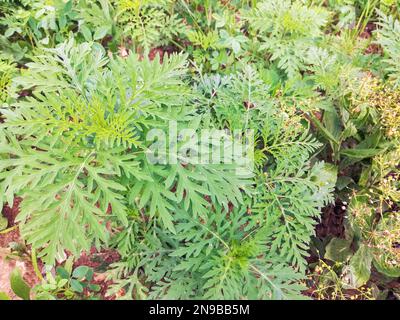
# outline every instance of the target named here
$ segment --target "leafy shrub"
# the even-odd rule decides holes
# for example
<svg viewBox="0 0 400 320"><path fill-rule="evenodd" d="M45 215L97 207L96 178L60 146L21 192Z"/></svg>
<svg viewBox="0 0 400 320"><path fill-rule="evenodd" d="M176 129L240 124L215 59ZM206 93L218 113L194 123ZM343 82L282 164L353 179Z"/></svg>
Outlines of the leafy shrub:
<svg viewBox="0 0 400 320"><path fill-rule="evenodd" d="M304 59L310 46L317 44L317 40L322 36L322 28L327 24L329 17L329 13L326 9L319 7L306 7L299 1L275 1L270 0L260 2L257 6L244 14L245 19L249 24L250 32L258 34L260 41L260 45L259 50L266 51L270 56L270 61L277 61L278 67L286 72L289 77L296 76L299 71L304 70Z"/></svg>
<svg viewBox="0 0 400 320"><path fill-rule="evenodd" d="M249 180L235 175L234 167L217 165L149 165L144 154L149 146L144 137L147 127L165 127L170 119L198 128L196 109L190 106L193 99L203 103L181 78L185 72L184 56L172 56L163 62L144 60L140 62L137 56L131 55L126 59L116 58L107 62L98 50L84 43L76 47L71 40L39 57L37 62L31 63L29 72L16 81L24 88L33 88L34 96L1 111L6 117L2 133L2 154L9 157L2 160L2 188L5 200L11 203L14 193L24 198L18 218L22 235L34 247L41 250L39 256L47 263L53 263L55 258L62 259L65 248L76 255L82 250L88 250L93 241L98 247L107 243L109 237L104 223L110 220L118 226L126 226L138 233L129 237L131 244L121 235L123 247L129 248L118 274L133 272L127 281L135 281L139 267L145 268L145 280L155 283L149 297L173 296L183 292L175 287L184 285L182 281L195 281L184 286L193 290L193 296L230 298L244 296L279 298L299 294L298 275L288 266L293 266L304 272L305 243L309 242L314 220L323 204L331 199L329 195L333 180L322 164L309 169L308 157L319 145L309 137L300 124L300 118L279 115L270 104L262 104L263 86L253 70L233 78L221 91L215 104L216 112L222 112L219 121L229 121L233 114L224 108L233 98L233 91L245 85L254 88L254 95L243 90L243 100L258 106L246 111L241 101L239 110L250 122L244 125L260 129L260 141L264 146L258 161L260 172L269 163L266 178L254 180L256 188L249 189ZM257 281L261 296L249 291ZM255 213L250 216L242 215L254 207ZM50 90L42 91L46 83L51 83ZM113 214L107 216L106 211L110 205ZM168 253L154 257L160 250ZM281 278L273 270L283 271ZM290 269L293 277L286 278ZM16 137L23 137L23 145ZM284 131L290 125L293 131ZM256 191L257 199L250 196ZM137 262L135 255L142 258Z"/></svg>
<svg viewBox="0 0 400 320"><path fill-rule="evenodd" d="M399 69L399 6L392 0L273 1L71 0L60 1L11 0L0 3L0 205L12 204L15 197L22 198L15 224L3 217L0 228L5 233L19 228L27 252L37 253L47 272L62 263L58 275L45 274L43 282L32 291L32 298L83 299L96 271L81 267L74 277L73 260L92 249L117 251L120 259L103 270L109 281L108 295L124 299L290 299L294 298L369 299L400 295L390 283L398 276L399 134ZM338 209L341 217L339 234L317 233L325 223L327 212ZM216 162L213 155L222 153L225 158Z"/></svg>

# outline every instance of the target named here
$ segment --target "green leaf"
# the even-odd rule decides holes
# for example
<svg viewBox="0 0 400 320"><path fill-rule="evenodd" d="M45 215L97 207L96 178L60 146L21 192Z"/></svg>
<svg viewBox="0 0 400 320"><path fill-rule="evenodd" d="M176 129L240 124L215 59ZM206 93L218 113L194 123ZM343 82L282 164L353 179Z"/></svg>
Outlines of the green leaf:
<svg viewBox="0 0 400 320"><path fill-rule="evenodd" d="M354 180L352 178L345 176L341 176L337 178L336 187L339 191L343 190L344 189L352 183L354 183Z"/></svg>
<svg viewBox="0 0 400 320"><path fill-rule="evenodd" d="M89 268L89 269L86 274L85 279L85 280L90 282L91 281L92 281L94 273L92 268Z"/></svg>
<svg viewBox="0 0 400 320"><path fill-rule="evenodd" d="M8 224L8 219L2 216L0 216L0 231L1 231L7 228Z"/></svg>
<svg viewBox="0 0 400 320"><path fill-rule="evenodd" d="M102 39L106 36L108 31L109 31L109 26L104 26L97 28L93 36L93 40L97 40Z"/></svg>
<svg viewBox="0 0 400 320"><path fill-rule="evenodd" d="M82 280L82 279L86 278L87 274L90 272L91 268L87 266L80 266L73 270L72 277L76 279Z"/></svg>
<svg viewBox="0 0 400 320"><path fill-rule="evenodd" d="M331 111L325 111L323 117L323 124L324 124L327 131L337 140L338 140L341 133L341 122L338 114L336 110L332 107Z"/></svg>
<svg viewBox="0 0 400 320"><path fill-rule="evenodd" d="M175 208L172 202L176 201L176 196L171 192L160 184L152 183L144 183L144 186L142 183L136 184L140 187L136 188L136 187L131 191L135 192L140 191L141 188L144 187L142 193L139 204L139 208L144 208L149 203L149 208L148 212L151 218L156 214L160 219L166 228L170 230L171 232L176 233L173 221L172 213ZM135 196L134 192L132 196Z"/></svg>
<svg viewBox="0 0 400 320"><path fill-rule="evenodd" d="M339 146L339 142L338 141L334 135L334 133L332 133L326 128L324 126L311 112L310 115L310 116L313 121L313 122L321 133L326 139L334 144L334 145Z"/></svg>
<svg viewBox="0 0 400 320"><path fill-rule="evenodd" d="M72 279L71 282L71 289L76 292L78 293L82 293L84 289L82 285L78 280L74 279Z"/></svg>
<svg viewBox="0 0 400 320"><path fill-rule="evenodd" d="M67 284L69 280L67 279L62 279L57 282L57 286L58 288L62 288Z"/></svg>
<svg viewBox="0 0 400 320"><path fill-rule="evenodd" d="M84 37L86 41L92 41L92 35L90 30L87 26L82 24L80 27L80 31Z"/></svg>
<svg viewBox="0 0 400 320"><path fill-rule="evenodd" d="M384 149L359 149L355 148L353 149L349 149L341 150L340 153L341 155L346 156L350 158L360 160L373 157L385 151Z"/></svg>
<svg viewBox="0 0 400 320"><path fill-rule="evenodd" d="M71 275L73 270L73 266L74 258L73 256L69 256L64 265L64 267L66 271L69 274L67 275Z"/></svg>
<svg viewBox="0 0 400 320"><path fill-rule="evenodd" d="M353 286L357 288L365 284L369 280L371 273L371 265L373 257L371 250L366 245L362 244L358 250L351 259L350 262L351 282Z"/></svg>
<svg viewBox="0 0 400 320"><path fill-rule="evenodd" d="M9 28L5 31L4 36L8 38L9 37L11 37L14 33L18 33L22 31L21 28L17 27L18 28Z"/></svg>
<svg viewBox="0 0 400 320"><path fill-rule="evenodd" d="M400 277L400 267L398 266L390 266L390 267L383 261L379 259L375 258L373 262L374 265L378 271L388 277L395 278L396 278Z"/></svg>
<svg viewBox="0 0 400 320"><path fill-rule="evenodd" d="M3 300L11 300L11 298L4 292L0 292L0 301Z"/></svg>
<svg viewBox="0 0 400 320"><path fill-rule="evenodd" d="M346 239L334 238L333 238L326 247L325 252L325 258L336 262L344 262L350 257L352 253L350 247L351 243L352 242Z"/></svg>
<svg viewBox="0 0 400 320"><path fill-rule="evenodd" d="M345 129L342 132L340 136L340 140L343 141L345 141L347 138L355 136L357 133L357 128L353 123L349 121L346 125Z"/></svg>
<svg viewBox="0 0 400 320"><path fill-rule="evenodd" d="M101 290L101 286L96 284L89 284L88 288L90 288L88 289L94 292L97 292Z"/></svg>
<svg viewBox="0 0 400 320"><path fill-rule="evenodd" d="M332 186L336 184L338 169L335 165L328 163L321 163L323 164L319 168L318 166L314 167L319 169L318 170L314 169L313 175L313 181L315 182L322 187L327 185Z"/></svg>
<svg viewBox="0 0 400 320"><path fill-rule="evenodd" d="M24 300L30 300L30 290L31 290L29 286L24 280L19 269L15 268L12 272L10 277L10 281L11 287L13 291L16 295Z"/></svg>
<svg viewBox="0 0 400 320"><path fill-rule="evenodd" d="M57 267L56 270L57 274L63 279L69 279L70 275L65 268L61 267Z"/></svg>

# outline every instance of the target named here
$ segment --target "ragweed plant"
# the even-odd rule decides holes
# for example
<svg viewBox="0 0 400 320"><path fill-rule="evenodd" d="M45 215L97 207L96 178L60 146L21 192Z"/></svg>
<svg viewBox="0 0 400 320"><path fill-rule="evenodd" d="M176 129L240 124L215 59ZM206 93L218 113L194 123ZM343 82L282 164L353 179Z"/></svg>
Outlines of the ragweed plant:
<svg viewBox="0 0 400 320"><path fill-rule="evenodd" d="M304 70L304 58L306 57L309 47L318 44L318 39L322 36L324 26L328 23L329 17L329 11L322 7L314 6L305 6L299 1L277 1L268 0L259 2L256 7L242 13L245 20L249 25L249 30L253 36L259 39L259 50L268 54L268 58L271 62L275 62L280 69L284 70L289 77L297 76L300 71Z"/></svg>
<svg viewBox="0 0 400 320"><path fill-rule="evenodd" d="M385 70L397 87L399 84L399 72L397 60L399 56L399 51L400 47L399 43L400 35L400 25L399 21L390 15L386 15L382 12L379 12L380 18L379 25L379 29L376 31L377 35L377 43L383 47L385 55L385 59L383 61L386 67Z"/></svg>
<svg viewBox="0 0 400 320"><path fill-rule="evenodd" d="M185 26L182 20L174 11L175 1L163 1L117 0L112 2L116 9L116 15L117 23L120 27L124 37L130 37L136 47L148 49L159 46L166 45L180 37L185 31Z"/></svg>
<svg viewBox="0 0 400 320"><path fill-rule="evenodd" d="M49 271L69 257L69 264L89 250L112 251L119 258L105 270L108 295L123 299L295 299L307 296L328 299L366 299L397 295L392 279L398 275L399 139L399 6L395 0L278 1L88 0L9 0L0 2L0 205L5 208L1 227L13 225L5 231L18 229L27 247ZM87 280L61 271L67 277L50 277L37 290L43 297L82 298L80 290L88 284ZM320 268L314 284L306 279L318 259ZM16 197L23 199L14 212L7 211ZM85 267L80 269L87 277L93 277ZM37 275L47 278L35 264Z"/></svg>
<svg viewBox="0 0 400 320"><path fill-rule="evenodd" d="M14 75L17 74L17 69L16 69L14 64L7 62L9 61L4 61L0 60L0 103L6 103L14 94L12 91L11 85L11 81Z"/></svg>
<svg viewBox="0 0 400 320"><path fill-rule="evenodd" d="M39 252L38 256L49 265L65 258L65 249L76 256L93 244L99 248L111 244L121 253L122 259L115 265L111 276L115 284L109 293L125 288L129 298L240 298L279 299L300 297L305 269L306 248L321 207L330 201L335 177L334 169L321 163L311 164L309 158L320 145L300 123L302 118L278 113L279 104L270 97L256 71L249 67L242 73L234 74L219 87L205 81L193 89L185 82L186 67L185 56L174 55L161 61L142 59L133 54L126 58L107 58L99 46L87 43L77 45L71 40L54 49L44 51L16 81L16 85L33 91L33 95L1 110L5 118L2 128L1 187L4 201L11 202L15 194L24 198L18 219L22 236ZM240 163L192 163L190 152L172 162L150 163L147 154L154 145L146 138L151 129L168 130L172 120L181 128L191 128L195 132L203 128L238 130L240 140L245 139L246 129L256 129L263 156L257 162L256 174L238 172ZM180 137L178 143L193 147L186 138ZM109 223L114 231L110 234L106 227ZM208 91L219 93L209 96Z"/></svg>

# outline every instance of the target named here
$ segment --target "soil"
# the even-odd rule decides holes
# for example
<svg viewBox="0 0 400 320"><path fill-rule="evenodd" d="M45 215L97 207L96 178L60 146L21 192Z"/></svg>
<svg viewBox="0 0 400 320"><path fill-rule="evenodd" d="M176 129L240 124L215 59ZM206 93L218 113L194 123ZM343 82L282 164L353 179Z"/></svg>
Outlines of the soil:
<svg viewBox="0 0 400 320"><path fill-rule="evenodd" d="M169 56L173 53L178 51L177 49L171 46L165 46L163 47L159 47L151 49L148 56L150 60L154 60L156 57L158 55L160 59L161 64L163 61L164 54L166 54Z"/></svg>
<svg viewBox="0 0 400 320"><path fill-rule="evenodd" d="M322 213L321 222L317 225L316 230L316 234L318 238L325 238L329 236L340 238L344 238L345 234L345 230L344 223L346 211L346 207L341 201L337 200L335 204L323 208Z"/></svg>
<svg viewBox="0 0 400 320"><path fill-rule="evenodd" d="M109 265L120 260L120 255L116 251L111 249L98 251L96 248L92 247L89 253L83 252L80 257L76 260L74 264L74 268L81 266L87 266L93 268L94 272L94 279L93 283L99 285L101 289L100 288L99 294L102 299L107 300L114 300L116 296L106 296L107 291L112 282L111 280L107 280L104 272L108 269Z"/></svg>
<svg viewBox="0 0 400 320"><path fill-rule="evenodd" d="M15 222L15 219L19 212L19 206L22 200L21 198L17 197L14 200L12 207L8 206L10 205L5 205L2 211L3 216L7 218L9 222L8 228L14 226Z"/></svg>

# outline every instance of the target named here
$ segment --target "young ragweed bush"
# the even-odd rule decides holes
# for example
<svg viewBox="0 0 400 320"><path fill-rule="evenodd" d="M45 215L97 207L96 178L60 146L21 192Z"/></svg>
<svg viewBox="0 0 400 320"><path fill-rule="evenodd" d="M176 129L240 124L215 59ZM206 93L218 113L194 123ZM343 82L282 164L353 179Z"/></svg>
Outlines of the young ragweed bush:
<svg viewBox="0 0 400 320"><path fill-rule="evenodd" d="M399 80L400 72L399 67L397 62L400 54L400 46L399 42L400 38L400 22L391 15L386 15L382 12L379 12L380 19L379 24L378 22L379 27L376 32L377 38L377 42L383 49L386 58L382 60L385 64L385 70L391 79L397 87L400 83Z"/></svg>
<svg viewBox="0 0 400 320"><path fill-rule="evenodd" d="M109 294L126 290L125 298L236 298L279 299L302 298L308 244L321 207L330 201L336 175L335 169L320 162L310 161L310 157L320 146L293 112L280 112L280 103L265 90L266 86L253 68L247 67L240 73L232 74L221 83L204 80L193 88L185 81L187 70L185 56L175 55L154 61L132 54L125 58L106 58L103 48L93 43L76 44L72 39L52 49L43 50L14 83L22 89L32 89L32 96L22 99L1 109L4 119L1 134L0 186L2 193L2 202L12 203L14 195L24 198L17 218L22 237L39 252L38 255L47 265L66 258L65 249L75 256L94 245L98 248L113 246L121 253L121 260L113 266L110 276L114 283ZM154 142L146 134L153 128L168 132L171 121L175 121L178 129L239 129L239 139L245 141L247 128L255 130L262 149L254 173L240 162L200 164L191 163L191 152L173 162L152 163L147 156ZM178 147L189 142L181 135L177 141Z"/></svg>
<svg viewBox="0 0 400 320"><path fill-rule="evenodd" d="M112 5L116 8L116 12L115 16L123 37L129 37L136 48L150 49L158 46L167 45L174 41L185 33L186 28L178 14L174 13L175 1L167 0L148 0L144 1L138 0L133 1L127 0L112 1Z"/></svg>
<svg viewBox="0 0 400 320"><path fill-rule="evenodd" d="M330 14L326 9L320 6L308 6L300 1L293 1L289 0L279 1L268 0L259 2L256 7L242 12L242 16L249 26L249 31L251 35L259 40L259 50L267 54L269 61L276 63L279 68L285 71L289 78L297 76L299 72L304 70L305 63L304 60L310 47L318 44L318 40L322 37L324 26L328 23Z"/></svg>
<svg viewBox="0 0 400 320"><path fill-rule="evenodd" d="M14 95L13 89L11 85L11 82L14 75L17 74L17 70L14 64L6 60L0 60L0 103L7 103Z"/></svg>
<svg viewBox="0 0 400 320"><path fill-rule="evenodd" d="M4 37L11 39L17 39L22 38L26 39L29 46L33 47L39 44L46 45L53 45L61 42L68 38L68 33L73 29L75 14L73 10L73 4L78 2L74 0L64 1L60 0L48 1L26 0L22 1L11 1L6 8L4 16L0 23L5 28Z"/></svg>
<svg viewBox="0 0 400 320"><path fill-rule="evenodd" d="M113 284L107 292L123 299L187 298L192 299L286 299L303 297L309 267L310 243L322 209L331 202L335 184L336 207L346 216L344 233L313 241L322 257L311 288L315 289L313 297L336 299L367 299L381 297L370 274L390 279L398 274L398 141L398 32L397 11L393 1L271 1L70 0L54 1L9 1L1 3L0 44L1 125L0 138L0 203L12 203L15 196L23 198L16 222L23 238L49 268L69 257L73 259L93 247L118 251L120 258L106 273ZM197 143L192 138L208 129L232 146L245 144L255 135L250 149L252 168L248 162L195 163ZM171 136L151 137L154 132L170 132L191 129L191 135L177 134L176 146L186 151L178 156L170 150ZM67 288L65 279L37 289L47 297ZM218 148L214 144L199 142L213 152ZM162 55L166 52L187 51L188 57L184 54ZM379 7L387 16L374 11ZM210 156L202 149L200 156ZM169 147L158 149L164 142Z"/></svg>
<svg viewBox="0 0 400 320"><path fill-rule="evenodd" d="M193 55L193 59L199 69L203 72L219 72L225 70L227 75L236 69L236 62L239 60L249 60L249 43L249 39L243 32L244 21L239 16L238 9L233 2L228 3L208 1L203 4L201 1L194 1L183 8L189 13L187 19L193 22L186 34L190 44L187 49L190 54ZM207 21L200 21L204 11L207 16ZM241 5L247 7L246 3Z"/></svg>

